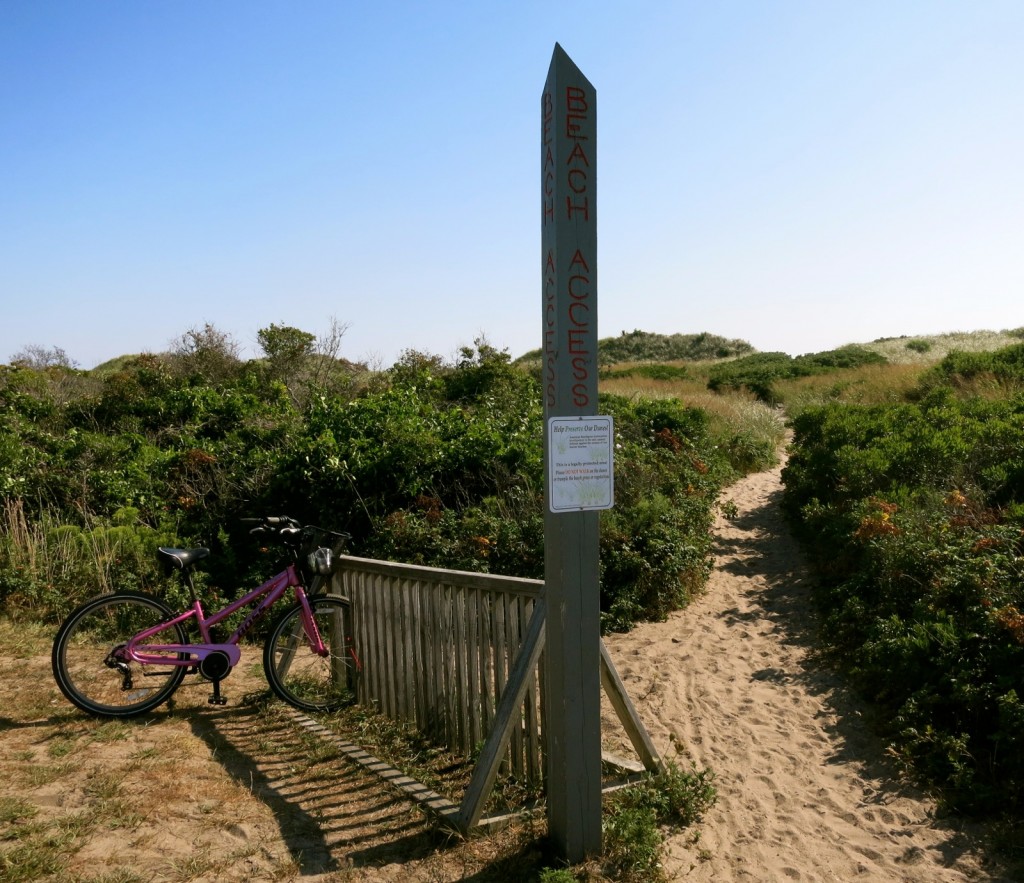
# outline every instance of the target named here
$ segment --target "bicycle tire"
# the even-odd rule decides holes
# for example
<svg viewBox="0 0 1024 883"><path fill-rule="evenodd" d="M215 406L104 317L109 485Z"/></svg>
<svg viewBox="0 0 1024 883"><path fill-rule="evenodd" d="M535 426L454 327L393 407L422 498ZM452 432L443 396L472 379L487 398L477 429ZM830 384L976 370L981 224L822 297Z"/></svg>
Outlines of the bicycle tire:
<svg viewBox="0 0 1024 883"><path fill-rule="evenodd" d="M312 651L303 626L303 608L300 602L287 609L272 627L264 647L264 668L271 690L285 702L301 710L318 712L333 711L355 702L358 670L354 649L351 602L344 597L320 595L308 599L319 632L330 653L327 657L321 657Z"/></svg>
<svg viewBox="0 0 1024 883"><path fill-rule="evenodd" d="M139 593L123 592L95 597L81 605L68 616L55 636L51 657L53 673L58 686L66 698L80 709L96 716L120 718L145 714L168 700L187 673L183 666L144 666L138 663L112 659L112 652L138 632L174 617L172 610L153 597ZM175 624L157 638L160 643L186 644L188 639L181 624ZM188 658L188 653L178 653L178 659Z"/></svg>

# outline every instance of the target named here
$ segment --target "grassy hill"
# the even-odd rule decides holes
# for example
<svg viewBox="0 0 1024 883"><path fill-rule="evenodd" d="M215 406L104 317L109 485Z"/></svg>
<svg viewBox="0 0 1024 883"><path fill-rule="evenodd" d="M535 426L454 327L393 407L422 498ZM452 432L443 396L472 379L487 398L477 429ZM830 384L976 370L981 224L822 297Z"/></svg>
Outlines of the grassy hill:
<svg viewBox="0 0 1024 883"><path fill-rule="evenodd" d="M996 332L984 330L971 332L954 332L935 335L907 336L880 338L860 346L885 357L890 362L896 364L929 363L941 360L952 351L970 352L993 351L1018 343L1024 338L1024 327Z"/></svg>
<svg viewBox="0 0 1024 883"><path fill-rule="evenodd" d="M751 355L759 352L748 342L741 339L730 339L706 332L695 334L665 334L635 330L612 337L602 338L599 342L599 358L602 366L628 364L711 361ZM839 351L848 350L852 347L878 354L892 364L924 364L937 362L953 351L970 352L994 351L1024 340L1024 327L999 331L982 330L970 332L953 332L931 335L905 335L879 338L869 342L848 344ZM542 354L539 348L521 355L515 362L524 365L539 364ZM822 354L810 353L805 358Z"/></svg>
<svg viewBox="0 0 1024 883"><path fill-rule="evenodd" d="M765 353L750 349L725 358L659 359L658 355L670 340L701 341L705 352L708 341L724 341L711 335L662 335L637 332L601 341L601 391L630 397L675 398L736 424L738 412L742 423L764 423L776 419L743 400L755 397L765 404L784 405L791 417L812 405L833 401L867 404L897 400L917 385L922 374L954 351L965 353L991 352L1022 342L1024 328L999 331L981 331L881 338L869 343L851 344L838 349L792 357L785 353ZM620 358L619 341L624 341L629 358ZM539 350L531 354L539 367ZM690 349L694 353L702 351L700 343Z"/></svg>

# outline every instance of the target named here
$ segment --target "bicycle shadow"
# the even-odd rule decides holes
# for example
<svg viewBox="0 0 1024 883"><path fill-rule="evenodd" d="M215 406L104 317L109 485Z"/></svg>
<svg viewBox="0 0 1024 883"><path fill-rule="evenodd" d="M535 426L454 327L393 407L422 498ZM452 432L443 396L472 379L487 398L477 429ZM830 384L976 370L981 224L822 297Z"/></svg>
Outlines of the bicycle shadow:
<svg viewBox="0 0 1024 883"><path fill-rule="evenodd" d="M197 710L190 714L191 731L206 744L231 778L263 803L273 814L287 849L305 877L359 867L372 867L407 861L435 852L446 840L411 802L397 794L376 776L344 759L322 742L298 730L291 722L265 715L259 703L233 705L223 709Z"/></svg>

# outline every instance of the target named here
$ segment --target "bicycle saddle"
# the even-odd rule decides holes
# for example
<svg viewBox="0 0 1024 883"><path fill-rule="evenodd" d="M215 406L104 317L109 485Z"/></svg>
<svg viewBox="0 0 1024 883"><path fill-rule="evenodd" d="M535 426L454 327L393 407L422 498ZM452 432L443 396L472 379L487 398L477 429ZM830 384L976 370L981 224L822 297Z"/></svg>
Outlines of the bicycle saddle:
<svg viewBox="0 0 1024 883"><path fill-rule="evenodd" d="M158 557L166 563L183 570L208 556L210 552L209 548L202 547L187 549L181 549L166 547L158 547Z"/></svg>

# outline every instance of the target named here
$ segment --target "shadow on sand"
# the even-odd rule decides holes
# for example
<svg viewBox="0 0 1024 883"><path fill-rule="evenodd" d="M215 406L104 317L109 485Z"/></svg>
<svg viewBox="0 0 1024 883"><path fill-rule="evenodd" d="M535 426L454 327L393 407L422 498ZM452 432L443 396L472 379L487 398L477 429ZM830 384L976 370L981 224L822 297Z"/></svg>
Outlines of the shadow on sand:
<svg viewBox="0 0 1024 883"><path fill-rule="evenodd" d="M828 763L855 765L865 777L885 783L881 789L863 799L883 806L897 794L922 799L926 794L911 782L890 753L872 725L874 709L858 697L824 658L818 636L818 620L812 604L812 576L781 512L782 488L773 491L761 505L735 518L732 524L744 533L741 538L718 537L715 550L721 569L745 578L762 577L750 580L747 598L756 608L752 611L726 610L718 615L771 621L782 640L805 650L799 671L765 668L754 673L753 678L776 683L798 683L821 700L834 715L835 723L828 728L838 747ZM941 849L947 867L955 865L960 855L984 855L992 883L1013 883L1021 880L1021 868L1004 868L1002 858L991 848L989 831L981 824L951 814L935 821L935 828L946 836Z"/></svg>

